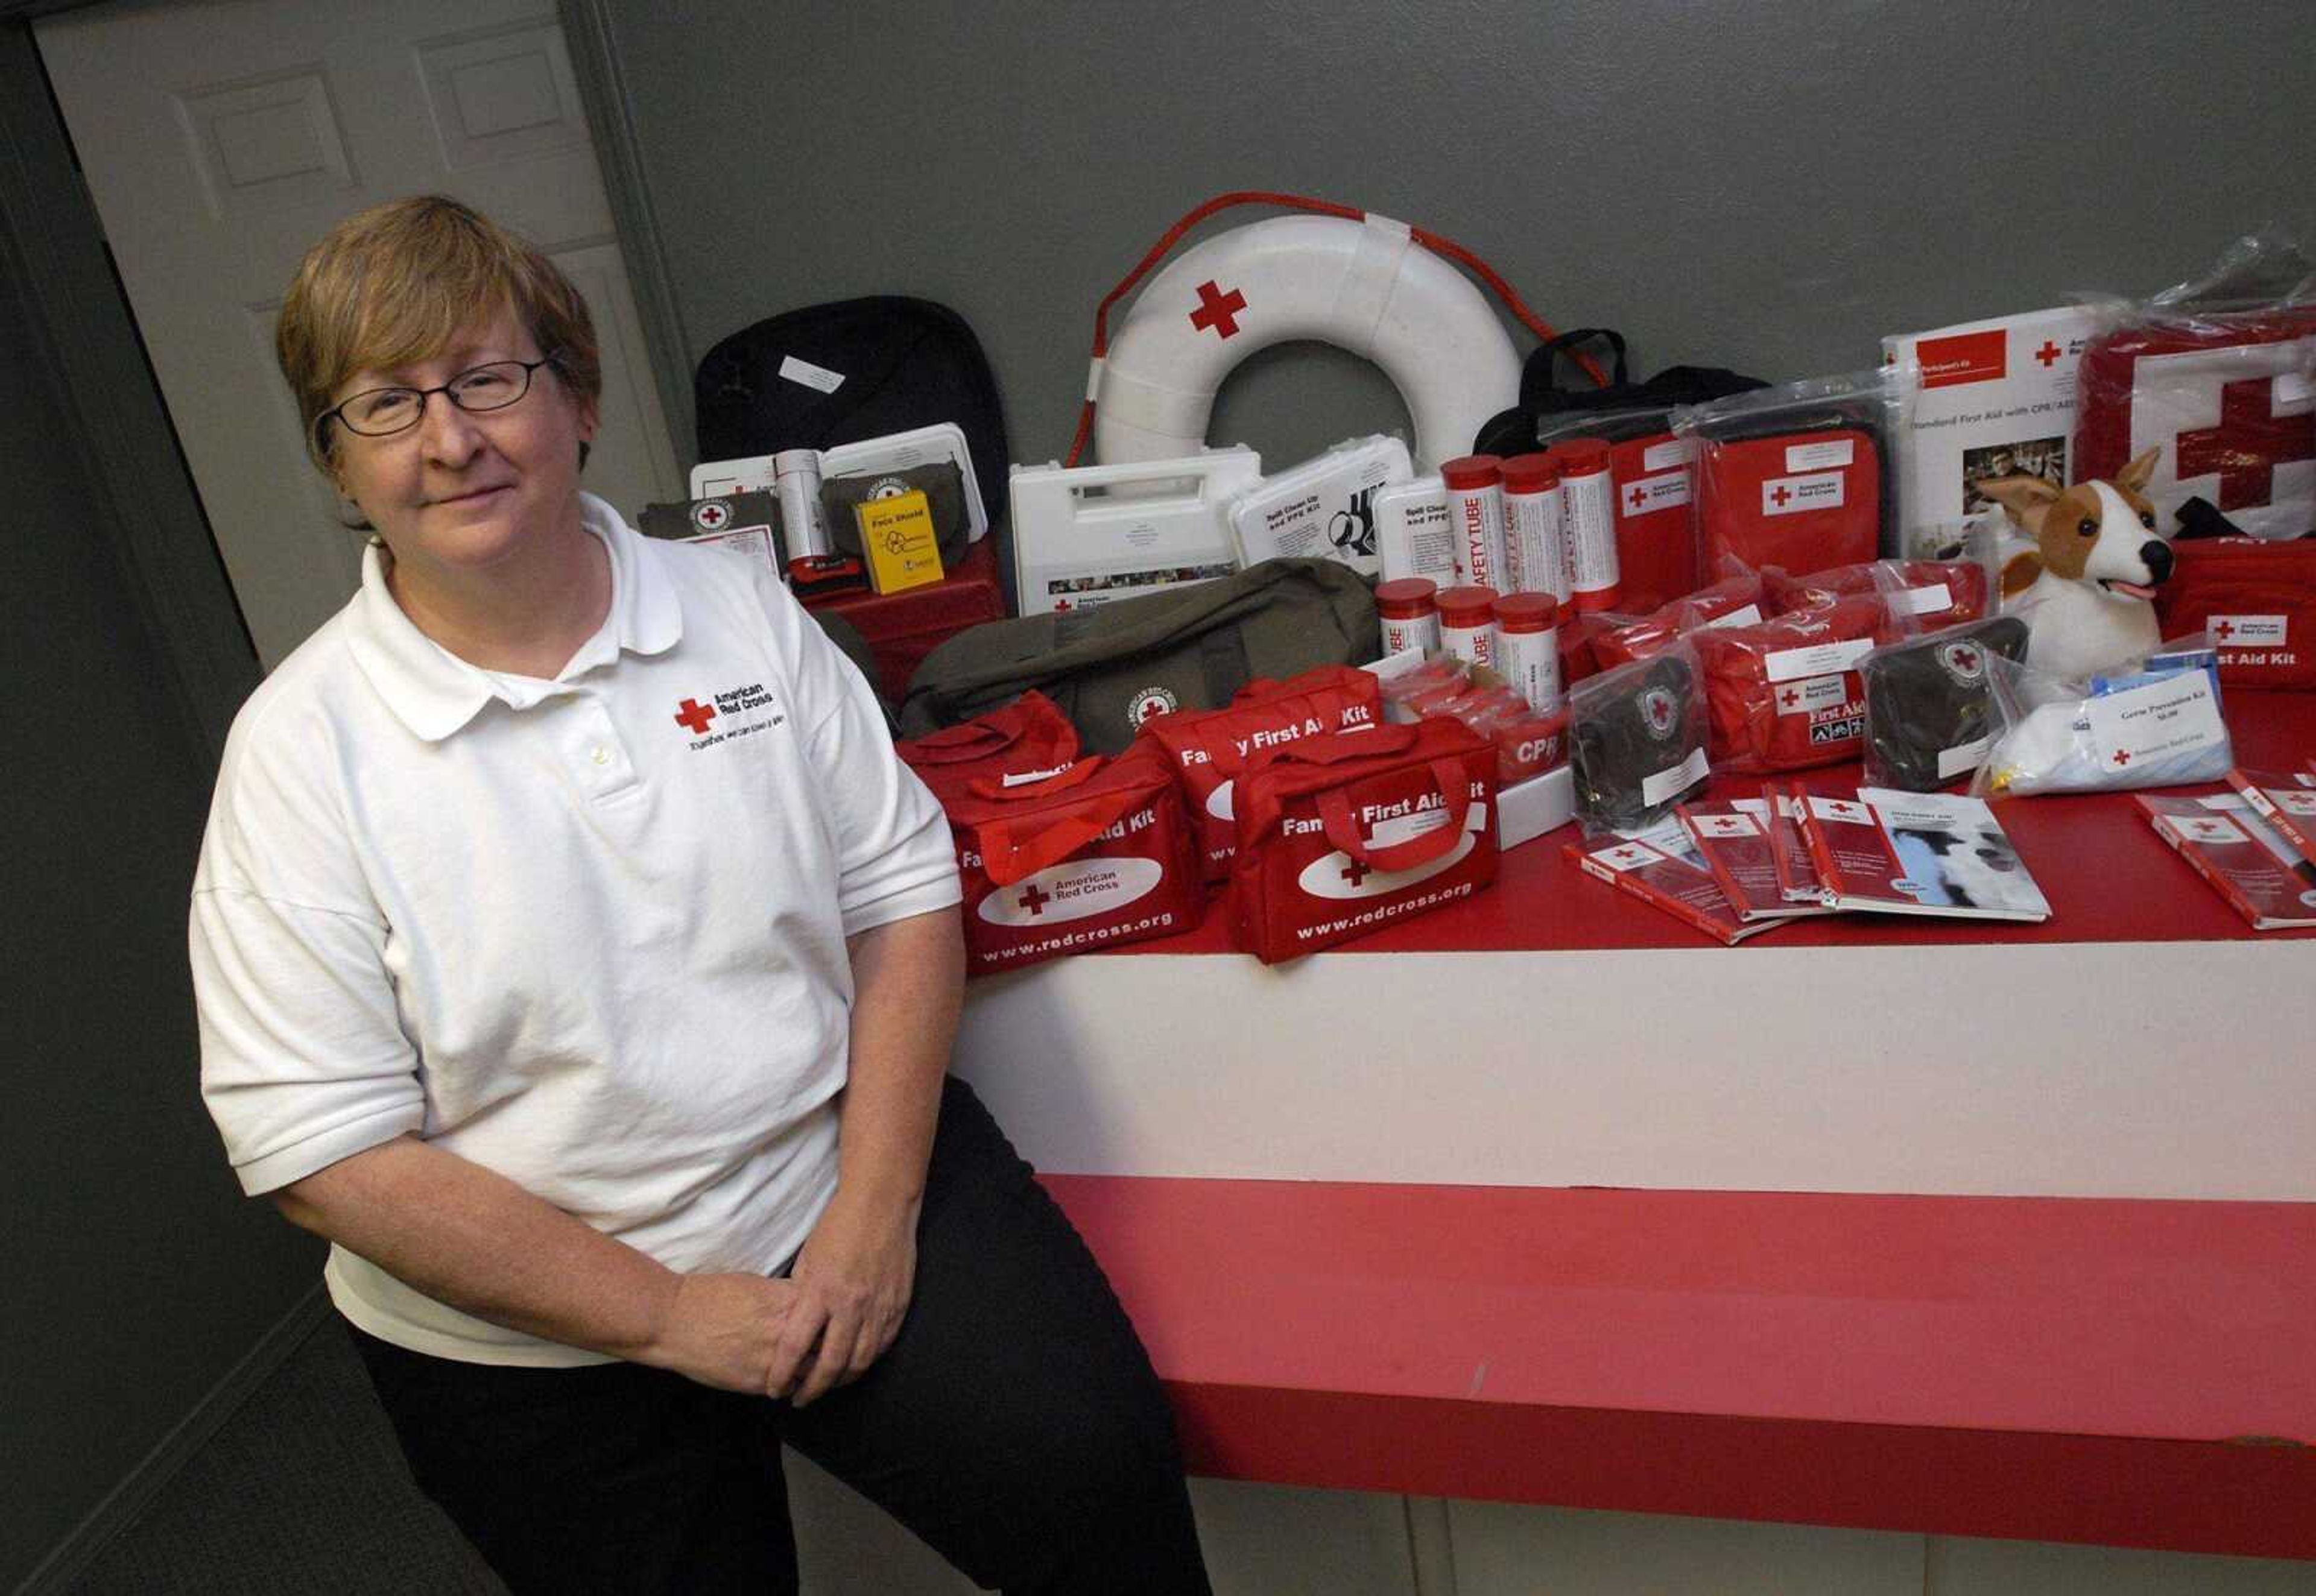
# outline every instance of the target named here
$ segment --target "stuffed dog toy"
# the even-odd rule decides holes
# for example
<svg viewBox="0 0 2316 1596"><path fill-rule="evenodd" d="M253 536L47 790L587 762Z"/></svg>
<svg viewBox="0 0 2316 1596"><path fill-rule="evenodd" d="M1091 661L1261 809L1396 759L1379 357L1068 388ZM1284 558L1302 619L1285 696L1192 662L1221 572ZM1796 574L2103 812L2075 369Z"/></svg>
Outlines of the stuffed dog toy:
<svg viewBox="0 0 2316 1596"><path fill-rule="evenodd" d="M2011 524L2035 544L2004 563L2000 579L2005 611L2024 617L2029 628L2027 663L2040 671L2079 679L2157 650L2161 637L2151 600L2154 588L2169 576L2175 560L2169 543L2157 534L2154 509L2143 492L2160 456L2160 448L2131 460L2113 481L2094 481L2062 490L2039 476L2019 475L1982 482L1977 491L2002 506Z"/></svg>

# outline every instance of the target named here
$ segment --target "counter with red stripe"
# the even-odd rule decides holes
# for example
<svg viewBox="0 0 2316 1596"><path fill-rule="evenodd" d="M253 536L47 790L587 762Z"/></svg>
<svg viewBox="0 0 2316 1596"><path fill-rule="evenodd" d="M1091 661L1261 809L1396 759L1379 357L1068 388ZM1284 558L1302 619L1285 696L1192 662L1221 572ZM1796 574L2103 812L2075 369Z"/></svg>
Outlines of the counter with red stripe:
<svg viewBox="0 0 2316 1596"><path fill-rule="evenodd" d="M2128 796L2016 800L1999 811L2055 911L2036 927L1834 917L1788 926L1731 950L1581 876L1550 839L1504 855L1498 888L1474 900L1274 971L1228 952L1217 910L1197 933L977 986L958 1059L1103 1258L1174 1396L1195 1468L1228 1476L1448 1496L2316 1558L2316 937L2251 932L2151 831ZM2240 761L2289 769L2316 749L2316 696L2230 693ZM1839 767L1804 778L1831 789L1855 775Z"/></svg>

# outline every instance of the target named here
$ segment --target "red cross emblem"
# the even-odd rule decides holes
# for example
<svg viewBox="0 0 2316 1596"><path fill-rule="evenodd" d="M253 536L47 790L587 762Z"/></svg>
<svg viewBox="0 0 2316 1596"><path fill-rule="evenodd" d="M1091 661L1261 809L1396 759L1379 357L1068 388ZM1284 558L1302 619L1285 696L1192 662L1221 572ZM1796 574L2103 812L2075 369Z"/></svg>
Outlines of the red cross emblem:
<svg viewBox="0 0 2316 1596"><path fill-rule="evenodd" d="M1043 906L1050 900L1050 895L1043 891L1034 882L1022 891L1018 905L1033 917L1041 915Z"/></svg>
<svg viewBox="0 0 2316 1596"><path fill-rule="evenodd" d="M1973 651L1965 648L1957 650L1952 657L1956 669L1967 672L1974 670L1978 664L1978 657Z"/></svg>
<svg viewBox="0 0 2316 1596"><path fill-rule="evenodd" d="M1189 314L1189 320L1195 330L1216 330L1219 337L1226 340L1239 330L1234 317L1248 307L1243 293L1234 288L1225 294L1219 290L1217 282L1209 280L1198 286L1199 307Z"/></svg>
<svg viewBox="0 0 2316 1596"><path fill-rule="evenodd" d="M2046 340L2043 346L2035 351L2034 358L2047 369L2053 366L2063 351L2053 341Z"/></svg>
<svg viewBox="0 0 2316 1596"><path fill-rule="evenodd" d="M695 521L704 529L714 530L722 527L729 515L727 510L719 503L710 502L700 505L695 515Z"/></svg>
<svg viewBox="0 0 2316 1596"><path fill-rule="evenodd" d="M1645 856L1643 851L1632 846L1626 846L1612 851L1608 857L1614 863L1629 864L1636 863Z"/></svg>
<svg viewBox="0 0 2316 1596"><path fill-rule="evenodd" d="M1795 690L1789 687L1780 696L1780 702L1789 708L1799 702L1799 694Z"/></svg>
<svg viewBox="0 0 2316 1596"><path fill-rule="evenodd" d="M1372 873L1371 867L1357 860L1350 860L1341 873L1343 880L1355 888L1360 885L1367 875Z"/></svg>
<svg viewBox="0 0 2316 1596"><path fill-rule="evenodd" d="M695 735L703 734L710 722L716 717L717 712L713 706L701 705L693 699L687 697L673 718Z"/></svg>
<svg viewBox="0 0 2316 1596"><path fill-rule="evenodd" d="M2232 635L2237 629L2231 620L2222 619L2213 629L2215 635L2224 641Z"/></svg>
<svg viewBox="0 0 2316 1596"><path fill-rule="evenodd" d="M2277 418L2272 412L2272 378L2261 378L2223 385L2220 420L2215 427L2178 434L2177 440L2177 474L2181 482L2216 472L2220 477L2219 508L2223 511L2270 504L2275 466L2316 458L2316 412Z"/></svg>
<svg viewBox="0 0 2316 1596"><path fill-rule="evenodd" d="M2113 763L2118 767L2127 766L2132 757L2128 750L2117 749L2113 756Z"/></svg>
<svg viewBox="0 0 2316 1596"><path fill-rule="evenodd" d="M1065 598L1056 601L1054 607L1054 612L1058 613L1069 611L1073 607L1069 600Z"/></svg>
<svg viewBox="0 0 2316 1596"><path fill-rule="evenodd" d="M1639 486L1635 485L1631 490L1629 495L1629 502L1635 511L1639 510L1645 502L1645 494Z"/></svg>
<svg viewBox="0 0 2316 1596"><path fill-rule="evenodd" d="M1781 484L1772 492L1771 500L1781 509L1790 501L1793 496L1790 491Z"/></svg>
<svg viewBox="0 0 2316 1596"><path fill-rule="evenodd" d="M1858 818L1859 812L1857 806L1845 802L1837 802L1830 806L1830 812L1836 817L1847 820L1853 820Z"/></svg>
<svg viewBox="0 0 2316 1596"><path fill-rule="evenodd" d="M1145 701L1139 712L1139 719L1145 723L1168 713L1166 704L1162 699L1154 696Z"/></svg>

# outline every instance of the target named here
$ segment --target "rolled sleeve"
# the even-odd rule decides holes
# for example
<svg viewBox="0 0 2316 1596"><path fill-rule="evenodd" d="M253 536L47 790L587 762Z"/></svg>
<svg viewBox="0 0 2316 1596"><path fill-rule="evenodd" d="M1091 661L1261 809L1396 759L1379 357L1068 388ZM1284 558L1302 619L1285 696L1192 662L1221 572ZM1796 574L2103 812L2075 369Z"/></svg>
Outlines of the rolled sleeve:
<svg viewBox="0 0 2316 1596"><path fill-rule="evenodd" d="M189 941L200 1036L202 1094L244 1191L253 1195L278 1189L353 1154L423 1128L426 1113L415 1054L400 1027L382 960L384 926L352 913L296 905L244 890L204 886L193 896Z"/></svg>

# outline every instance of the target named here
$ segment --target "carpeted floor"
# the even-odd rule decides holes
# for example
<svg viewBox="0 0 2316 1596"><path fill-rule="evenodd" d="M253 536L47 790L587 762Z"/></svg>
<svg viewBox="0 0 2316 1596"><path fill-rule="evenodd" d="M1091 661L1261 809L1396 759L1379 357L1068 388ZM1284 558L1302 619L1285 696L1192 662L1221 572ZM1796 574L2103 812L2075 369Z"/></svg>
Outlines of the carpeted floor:
<svg viewBox="0 0 2316 1596"><path fill-rule="evenodd" d="M67 1589L71 1596L408 1596L412 1592L503 1596L503 1588L435 1508L417 1493L340 1321L331 1314Z"/></svg>

